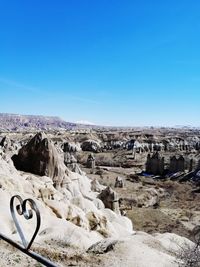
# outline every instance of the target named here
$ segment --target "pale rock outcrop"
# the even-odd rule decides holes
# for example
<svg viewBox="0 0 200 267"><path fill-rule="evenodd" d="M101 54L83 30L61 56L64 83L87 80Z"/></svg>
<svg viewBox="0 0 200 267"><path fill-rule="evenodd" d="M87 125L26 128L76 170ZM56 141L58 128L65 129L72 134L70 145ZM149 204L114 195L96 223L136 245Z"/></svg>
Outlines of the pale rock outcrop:
<svg viewBox="0 0 200 267"><path fill-rule="evenodd" d="M91 182L91 190L97 192L101 192L104 188L105 190L105 186L101 185L95 177Z"/></svg>
<svg viewBox="0 0 200 267"><path fill-rule="evenodd" d="M0 143L0 147L3 152L6 153L6 156L11 156L18 150L20 145L18 144L20 143L15 143L14 140L10 139L9 136L5 136L1 139Z"/></svg>
<svg viewBox="0 0 200 267"><path fill-rule="evenodd" d="M119 266L134 267L132 266L145 267L176 267L180 266L177 258L176 253L182 247L186 244L190 246L192 245L192 242L185 238L179 236L175 234L168 233L164 234L157 234L153 236L142 232L138 232L136 234L119 242L114 243L112 250L102 256L102 266L109 266L114 267ZM89 249L96 253L102 249L106 247L106 245L113 244L109 238L108 241L100 241L95 244Z"/></svg>
<svg viewBox="0 0 200 267"><path fill-rule="evenodd" d="M50 178L43 176L42 177L26 173L20 173L15 169L11 162L0 160L0 209L2 210L4 217L0 225L3 232L14 239L18 240L18 236L12 234L13 232L14 226L10 216L9 207L9 201L11 196L15 194L19 194L24 198L31 197L36 201L42 216L41 234L38 235L37 242L42 242L42 240L51 240L52 237L57 240L61 240L69 245L85 248L102 239L107 236L119 238L119 232L116 226L107 218L106 211L100 201L96 199L95 194L90 191L90 182L87 177L83 177L79 175L80 181L74 180L76 173L71 173L71 188L68 195L65 194L67 190L63 192L58 190L53 187L53 183ZM22 218L22 223L25 230L29 233L31 233L32 224L27 225ZM116 215L119 220L119 226L126 227L122 221L127 219L120 216ZM132 224L125 231L130 234L132 231Z"/></svg>
<svg viewBox="0 0 200 267"><path fill-rule="evenodd" d="M102 191L98 196L99 199L101 199L105 206L105 207L110 209L114 211L119 214L120 213L119 208L119 199L117 194L112 188L108 186L108 187L103 190Z"/></svg>
<svg viewBox="0 0 200 267"><path fill-rule="evenodd" d="M64 162L67 167L70 167L71 164L73 168L73 164L77 163L77 161L75 157L73 156L75 155L73 155L68 152L67 151L64 155Z"/></svg>
<svg viewBox="0 0 200 267"><path fill-rule="evenodd" d="M68 152L67 151L64 155L64 162L67 168L71 170L71 171L79 174L82 175L83 173L80 168L77 162L77 159L73 156L75 155L73 155Z"/></svg>
<svg viewBox="0 0 200 267"><path fill-rule="evenodd" d="M4 136L0 142L0 146L5 149L5 150L10 148L12 144L10 138L6 136L5 137Z"/></svg>
<svg viewBox="0 0 200 267"><path fill-rule="evenodd" d="M13 160L16 166L24 172L16 170L11 160L0 159L0 197L0 208L5 214L4 219L1 223L1 229L13 239L18 239L17 234L13 234L14 226L9 213L9 200L12 195L19 194L24 198L32 198L36 201L42 216L42 223L41 230L36 241L40 243L46 240L56 239L57 241L62 240L65 244L85 248L87 248L96 242L101 240L106 237L115 238L120 238L120 235L127 236L133 232L130 220L110 210L109 216L101 200L97 198L98 192L91 190L91 180L84 174L72 172L65 166L63 161L59 156L52 142L43 134L38 134L20 150L18 156ZM31 236L31 224L27 225L20 217L20 224L21 220L24 228ZM54 186L57 179L59 182L59 186ZM127 219L129 222L127 226Z"/></svg>
<svg viewBox="0 0 200 267"><path fill-rule="evenodd" d="M137 198L137 205L140 207L148 207L155 206L159 205L160 199L160 198L164 196L165 194L164 190L161 188L157 189L153 188L149 188L144 190L143 191Z"/></svg>

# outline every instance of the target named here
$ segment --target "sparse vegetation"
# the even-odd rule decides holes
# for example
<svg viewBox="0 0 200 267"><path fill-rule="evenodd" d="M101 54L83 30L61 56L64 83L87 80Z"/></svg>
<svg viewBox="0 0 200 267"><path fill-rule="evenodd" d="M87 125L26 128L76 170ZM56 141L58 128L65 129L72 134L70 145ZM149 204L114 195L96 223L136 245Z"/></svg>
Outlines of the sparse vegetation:
<svg viewBox="0 0 200 267"><path fill-rule="evenodd" d="M184 243L180 248L177 254L177 262L179 267L199 267L200 265L200 239L199 232L197 237L196 235L195 242L192 244Z"/></svg>

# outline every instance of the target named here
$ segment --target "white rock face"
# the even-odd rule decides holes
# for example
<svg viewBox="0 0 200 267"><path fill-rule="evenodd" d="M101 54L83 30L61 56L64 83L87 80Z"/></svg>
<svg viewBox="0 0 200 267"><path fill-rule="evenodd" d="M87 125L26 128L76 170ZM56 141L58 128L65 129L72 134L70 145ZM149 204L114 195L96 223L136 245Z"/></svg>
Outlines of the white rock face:
<svg viewBox="0 0 200 267"><path fill-rule="evenodd" d="M134 267L132 266L141 267L178 267L178 261L175 252L177 252L180 247L186 243L190 245L192 242L185 238L183 238L174 234L167 233L165 234L157 234L154 236L142 232L138 232L138 233L117 243L112 251L108 253L103 255L103 259L102 266L121 267Z"/></svg>
<svg viewBox="0 0 200 267"><path fill-rule="evenodd" d="M68 171L66 185L59 189L54 189L52 179L46 176L39 176L32 174L17 171L14 167L11 161L7 162L1 158L0 163L0 209L4 219L0 221L1 231L13 239L18 240L18 235L12 232L15 228L10 215L9 206L10 197L16 194L23 196L21 198L33 198L36 202L40 210L42 219L41 229L36 241L41 242L52 238L64 242L68 245L77 246L83 248L87 248L96 242L106 237L120 238L123 235L129 235L133 232L131 223L127 218L115 214L113 211L105 209L103 203L96 197L98 193L91 191L91 182L88 177ZM28 236L31 236L34 228L34 223L27 223L24 218L19 218Z"/></svg>

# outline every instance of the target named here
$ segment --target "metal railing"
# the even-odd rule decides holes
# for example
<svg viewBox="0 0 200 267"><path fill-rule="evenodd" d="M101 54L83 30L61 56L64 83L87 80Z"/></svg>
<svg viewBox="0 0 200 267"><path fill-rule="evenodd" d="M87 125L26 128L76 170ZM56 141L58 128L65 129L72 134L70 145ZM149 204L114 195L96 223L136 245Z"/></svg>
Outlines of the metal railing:
<svg viewBox="0 0 200 267"><path fill-rule="evenodd" d="M11 198L10 203L10 209L13 220L20 238L22 243L22 245L19 244L15 242L6 236L4 234L0 233L0 238L29 256L41 263L45 266L50 267L59 267L53 263L49 260L42 256L30 250L31 246L33 243L37 235L40 228L41 222L41 218L39 210L34 200L33 200L29 198L24 200L18 195L16 195ZM30 241L28 242L25 237L24 233L21 227L17 218L16 213L21 216L23 215L26 220L29 220L33 218L33 214L35 213L36 217L36 227L33 235ZM18 204L16 205L14 200L18 200Z"/></svg>

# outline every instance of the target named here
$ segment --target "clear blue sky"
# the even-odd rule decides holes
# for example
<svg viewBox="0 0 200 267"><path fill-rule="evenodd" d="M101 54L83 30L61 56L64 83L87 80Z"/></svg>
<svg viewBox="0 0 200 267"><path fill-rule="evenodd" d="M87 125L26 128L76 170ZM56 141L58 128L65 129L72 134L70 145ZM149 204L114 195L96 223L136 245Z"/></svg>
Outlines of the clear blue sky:
<svg viewBox="0 0 200 267"><path fill-rule="evenodd" d="M0 89L1 95L0 112L30 114L57 115L68 121L87 120L98 124L113 125L191 125L200 126L200 0L194 0L61 0L0 0Z"/></svg>

